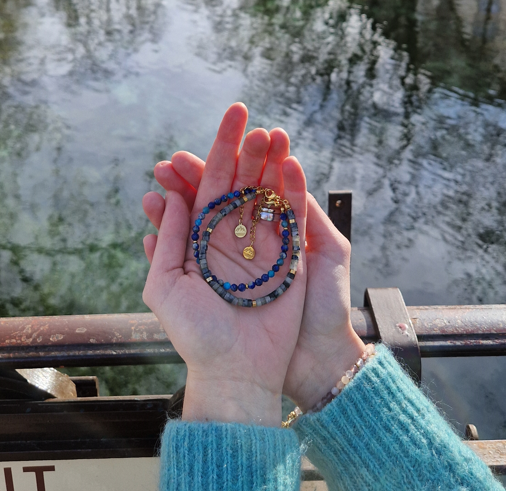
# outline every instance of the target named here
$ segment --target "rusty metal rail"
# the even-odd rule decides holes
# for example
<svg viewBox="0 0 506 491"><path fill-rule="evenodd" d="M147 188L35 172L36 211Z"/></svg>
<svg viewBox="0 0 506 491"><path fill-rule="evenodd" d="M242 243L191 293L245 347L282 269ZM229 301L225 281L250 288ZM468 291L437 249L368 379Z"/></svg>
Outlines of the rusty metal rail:
<svg viewBox="0 0 506 491"><path fill-rule="evenodd" d="M144 364L163 363L180 363L181 359L153 314L138 313L134 314L89 315L41 317L0 318L0 367L23 368ZM506 305L478 305L474 306L452 306L406 307L417 336L422 357L475 356L506 355ZM377 340L377 334L370 308L353 308L351 316L353 327L363 340L369 342Z"/></svg>

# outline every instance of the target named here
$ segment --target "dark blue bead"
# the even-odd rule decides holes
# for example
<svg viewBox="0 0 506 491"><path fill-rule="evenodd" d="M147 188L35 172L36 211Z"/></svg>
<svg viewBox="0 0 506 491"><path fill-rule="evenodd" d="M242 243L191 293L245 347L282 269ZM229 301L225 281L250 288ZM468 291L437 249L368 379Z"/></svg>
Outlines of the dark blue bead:
<svg viewBox="0 0 506 491"><path fill-rule="evenodd" d="M198 219L203 220L205 218L205 214L204 213L200 213L198 216Z"/></svg>
<svg viewBox="0 0 506 491"><path fill-rule="evenodd" d="M214 201L214 202L216 205L220 205L221 203L221 198L216 198Z"/></svg>
<svg viewBox="0 0 506 491"><path fill-rule="evenodd" d="M191 235L191 239L194 241L197 241L199 238L199 234L195 233Z"/></svg>
<svg viewBox="0 0 506 491"><path fill-rule="evenodd" d="M287 238L289 235L289 231L287 230L283 230L282 232L282 236L285 238Z"/></svg>
<svg viewBox="0 0 506 491"><path fill-rule="evenodd" d="M218 280L216 275L213 275L212 278L215 282L216 281Z"/></svg>
<svg viewBox="0 0 506 491"><path fill-rule="evenodd" d="M288 243L289 245L290 240L288 238L284 237L282 240L283 244L287 245Z"/></svg>
<svg viewBox="0 0 506 491"><path fill-rule="evenodd" d="M258 278L255 280L255 284L258 286L261 286L263 283L262 279Z"/></svg>
<svg viewBox="0 0 506 491"><path fill-rule="evenodd" d="M241 195L240 191L236 190L237 191L233 191L235 192L233 193L236 198L240 197Z"/></svg>
<svg viewBox="0 0 506 491"><path fill-rule="evenodd" d="M228 198L227 197L226 195L222 195L221 200L221 202L226 202Z"/></svg>
<svg viewBox="0 0 506 491"><path fill-rule="evenodd" d="M254 281L253 281L249 283L248 282L248 287L250 290L254 289L256 285Z"/></svg>
<svg viewBox="0 0 506 491"><path fill-rule="evenodd" d="M192 246L194 250L198 250L199 248L199 244L195 243L193 243Z"/></svg>
<svg viewBox="0 0 506 491"><path fill-rule="evenodd" d="M236 292L238 288L237 284L231 284L230 289L234 292Z"/></svg>
<svg viewBox="0 0 506 491"><path fill-rule="evenodd" d="M280 216L280 220L287 220L288 217L287 216L285 213L281 213Z"/></svg>
<svg viewBox="0 0 506 491"><path fill-rule="evenodd" d="M210 210L211 209L214 209L216 205L215 204L214 202L209 202L208 206Z"/></svg>
<svg viewBox="0 0 506 491"><path fill-rule="evenodd" d="M268 274L263 274L261 278L263 282L267 282L269 279L269 278Z"/></svg>
<svg viewBox="0 0 506 491"><path fill-rule="evenodd" d="M283 252L287 252L288 251L288 247L287 245L283 245L282 244L281 249Z"/></svg>
<svg viewBox="0 0 506 491"><path fill-rule="evenodd" d="M276 264L272 266L272 270L275 272L278 272L279 270L279 266L280 265Z"/></svg>
<svg viewBox="0 0 506 491"><path fill-rule="evenodd" d="M199 251L195 251L193 255L194 255L195 258L198 258L199 256Z"/></svg>
<svg viewBox="0 0 506 491"><path fill-rule="evenodd" d="M246 287L247 286L243 283L240 283L238 286L238 290L242 292L245 291Z"/></svg>
<svg viewBox="0 0 506 491"><path fill-rule="evenodd" d="M194 233L198 233L200 231L200 227L196 225L192 228L192 230Z"/></svg>
<svg viewBox="0 0 506 491"><path fill-rule="evenodd" d="M282 259L286 259L287 255L285 252L281 252L279 257Z"/></svg>
<svg viewBox="0 0 506 491"><path fill-rule="evenodd" d="M245 195L250 193L250 189L249 188L245 188L244 191L244 193Z"/></svg>

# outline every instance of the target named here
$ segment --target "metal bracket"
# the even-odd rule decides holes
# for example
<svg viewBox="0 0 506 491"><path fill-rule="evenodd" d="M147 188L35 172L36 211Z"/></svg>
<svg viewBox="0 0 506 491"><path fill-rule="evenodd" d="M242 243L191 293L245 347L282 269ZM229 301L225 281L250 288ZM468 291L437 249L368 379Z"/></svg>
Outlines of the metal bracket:
<svg viewBox="0 0 506 491"><path fill-rule="evenodd" d="M329 191L328 200L328 215L331 220L337 229L351 242L351 232L352 210L352 191Z"/></svg>
<svg viewBox="0 0 506 491"><path fill-rule="evenodd" d="M421 357L417 337L401 293L398 288L369 288L365 290L364 306L370 307L373 320L378 333L378 337L392 350L396 358L408 371L414 381L419 384L421 380Z"/></svg>

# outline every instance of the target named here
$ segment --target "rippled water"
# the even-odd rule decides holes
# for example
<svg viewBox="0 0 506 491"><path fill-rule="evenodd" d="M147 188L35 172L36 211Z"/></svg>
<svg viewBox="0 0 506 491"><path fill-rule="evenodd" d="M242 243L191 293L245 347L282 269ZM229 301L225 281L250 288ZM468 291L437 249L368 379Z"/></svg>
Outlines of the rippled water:
<svg viewBox="0 0 506 491"><path fill-rule="evenodd" d="M139 203L144 192L155 188L152 166L182 147L205 158L225 108L240 99L250 108L250 126L284 127L292 137L292 151L304 165L310 189L325 208L328 189L354 190L352 289L353 305L361 305L365 287L398 286L408 305L502 303L506 302L506 0L427 0L395 2L290 1L52 0L1 1L0 6L0 316L41 315L144 311L140 295L147 270L140 239L151 230ZM502 381L506 366L505 358L424 360L424 382L457 427L472 421L484 438L506 438L506 390Z"/></svg>

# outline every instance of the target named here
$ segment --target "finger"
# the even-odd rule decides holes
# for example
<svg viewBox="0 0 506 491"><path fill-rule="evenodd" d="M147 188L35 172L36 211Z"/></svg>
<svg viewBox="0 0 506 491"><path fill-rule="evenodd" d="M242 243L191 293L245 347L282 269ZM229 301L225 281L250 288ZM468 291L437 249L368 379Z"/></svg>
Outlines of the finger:
<svg viewBox="0 0 506 491"><path fill-rule="evenodd" d="M196 189L186 180L179 175L174 168L173 163L166 161L162 161L155 166L154 171L155 178L162 187L168 191L175 191L181 195L185 200L189 209L192 210L196 194Z"/></svg>
<svg viewBox="0 0 506 491"><path fill-rule="evenodd" d="M270 144L270 138L269 134L265 129L257 128L246 135L242 148L240 152L237 165L235 178L232 185L233 190L239 189L246 186L255 186L259 183L267 154Z"/></svg>
<svg viewBox="0 0 506 491"><path fill-rule="evenodd" d="M142 203L143 209L146 215L155 228L159 229L162 219L165 207L165 201L159 193L155 192L147 192L142 199Z"/></svg>
<svg viewBox="0 0 506 491"><path fill-rule="evenodd" d="M304 244L305 236L305 227L307 211L306 197L307 193L306 182L305 176L302 167L295 157L291 156L283 161L282 167L284 183L284 192L283 197L289 201L296 218L301 244Z"/></svg>
<svg viewBox="0 0 506 491"><path fill-rule="evenodd" d="M153 256L156 245L157 240L157 236L153 234L152 234L145 236L143 240L144 250L147 258L150 264L152 263Z"/></svg>
<svg viewBox="0 0 506 491"><path fill-rule="evenodd" d="M165 210L160 227L151 267L149 274L158 276L170 273L183 267L189 231L189 213L185 202L181 195L173 191L167 193L165 200Z"/></svg>
<svg viewBox="0 0 506 491"><path fill-rule="evenodd" d="M280 128L275 128L269 133L271 140L271 142L261 180L261 186L271 189L278 194L283 194L283 183L282 162L289 156L290 146L289 138L286 132Z"/></svg>
<svg viewBox="0 0 506 491"><path fill-rule="evenodd" d="M218 195L230 192L236 169L236 164L239 152L240 145L246 127L248 114L245 104L239 103L235 103L226 112L220 125L217 136L208 156L195 202L195 208L200 209L207 205L210 200L216 198Z"/></svg>
<svg viewBox="0 0 506 491"><path fill-rule="evenodd" d="M205 162L196 156L186 151L178 151L172 157L172 164L175 171L194 188L198 189L201 181L205 166Z"/></svg>
<svg viewBox="0 0 506 491"><path fill-rule="evenodd" d="M308 215L306 233L307 247L308 251L322 253L330 256L336 258L338 253L350 254L350 243L338 230L313 196L308 193L307 198Z"/></svg>

